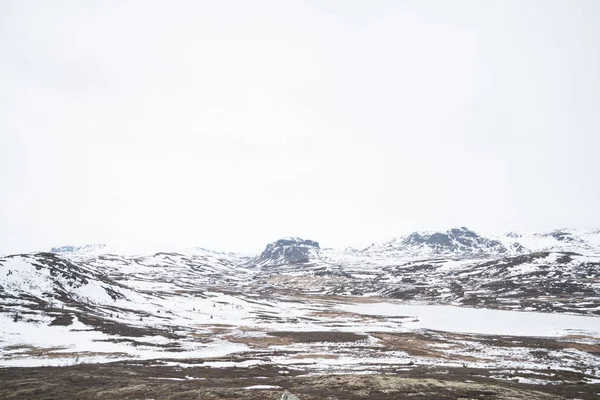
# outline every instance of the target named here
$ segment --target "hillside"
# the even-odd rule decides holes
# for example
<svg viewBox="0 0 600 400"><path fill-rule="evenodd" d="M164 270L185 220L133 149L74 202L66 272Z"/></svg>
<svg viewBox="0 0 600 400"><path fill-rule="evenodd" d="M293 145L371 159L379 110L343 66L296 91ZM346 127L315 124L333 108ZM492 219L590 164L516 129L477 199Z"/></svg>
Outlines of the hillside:
<svg viewBox="0 0 600 400"><path fill-rule="evenodd" d="M532 371L518 376L525 382L549 381L543 370L552 369L561 383L600 380L598 339L600 335L600 260L597 232L557 231L533 235L513 234L487 238L463 227L444 232L414 233L360 250L323 248L317 241L287 237L268 244L262 253L251 257L196 248L184 252L128 253L97 245L57 247L52 252L15 255L0 258L0 348L3 366L33 366L139 360L165 366L187 363L192 368L222 366L277 368L285 373L310 374L325 370L343 373L386 371L390 373L416 368L478 368L481 376L509 379L504 371L516 368Z"/></svg>

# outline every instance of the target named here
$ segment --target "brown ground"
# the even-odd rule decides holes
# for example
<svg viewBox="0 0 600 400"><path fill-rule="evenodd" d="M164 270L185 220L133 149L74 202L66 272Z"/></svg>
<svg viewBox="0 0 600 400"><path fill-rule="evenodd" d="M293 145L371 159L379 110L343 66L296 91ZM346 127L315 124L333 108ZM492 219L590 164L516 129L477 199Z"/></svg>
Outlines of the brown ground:
<svg viewBox="0 0 600 400"><path fill-rule="evenodd" d="M301 375L296 371L277 366L259 366L248 368L214 368L204 367L201 360L184 360L195 366L186 368L162 365L159 361L137 363L87 364L64 367L0 368L0 399L167 399L171 400L204 399L279 399L286 389L303 400L339 400L372 399L385 400L398 399L435 400L482 399L489 400L512 399L534 400L571 398L588 399L597 399L600 388L599 384L528 385L494 380L487 377L492 371L463 368L446 369L417 368L407 371L382 373L366 375L331 375L311 376ZM264 390L249 390L243 388L254 385L272 385L280 388ZM578 377L570 377L574 382Z"/></svg>

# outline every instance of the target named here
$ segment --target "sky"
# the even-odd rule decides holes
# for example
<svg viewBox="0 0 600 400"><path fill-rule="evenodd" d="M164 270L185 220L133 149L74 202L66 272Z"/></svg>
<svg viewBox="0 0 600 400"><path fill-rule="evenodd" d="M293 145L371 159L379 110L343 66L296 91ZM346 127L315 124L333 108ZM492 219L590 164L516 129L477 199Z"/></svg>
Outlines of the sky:
<svg viewBox="0 0 600 400"><path fill-rule="evenodd" d="M418 230L439 230L462 225L479 232L540 231L566 227L582 229L600 228L600 4L596 0L411 1L138 1L108 0L64 1L0 0L0 254L44 250L60 244L125 243L133 245L200 246L217 250L259 253L267 243L287 235L317 240L324 247L364 246Z"/></svg>

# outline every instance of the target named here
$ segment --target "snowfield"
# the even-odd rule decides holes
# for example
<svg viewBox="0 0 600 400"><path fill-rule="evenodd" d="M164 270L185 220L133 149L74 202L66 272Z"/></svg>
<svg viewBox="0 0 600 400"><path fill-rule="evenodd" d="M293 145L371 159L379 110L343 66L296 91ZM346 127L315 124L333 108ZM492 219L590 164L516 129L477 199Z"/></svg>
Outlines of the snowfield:
<svg viewBox="0 0 600 400"><path fill-rule="evenodd" d="M511 311L467 308L454 306L401 304L387 302L370 304L346 305L340 307L342 310L360 314L377 315L391 317L412 317L409 322L403 324L403 328L415 330L422 329L452 332L491 335L500 335L546 337L557 337L577 334L600 337L600 318L594 317L577 316L520 311Z"/></svg>

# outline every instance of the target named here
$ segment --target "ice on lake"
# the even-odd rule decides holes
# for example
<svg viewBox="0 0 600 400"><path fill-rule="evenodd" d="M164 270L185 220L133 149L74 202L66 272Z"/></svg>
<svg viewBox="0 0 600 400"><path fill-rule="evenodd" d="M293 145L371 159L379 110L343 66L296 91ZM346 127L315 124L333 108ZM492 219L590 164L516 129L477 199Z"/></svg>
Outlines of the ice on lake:
<svg viewBox="0 0 600 400"><path fill-rule="evenodd" d="M533 312L480 309L443 305L425 305L403 304L388 302L366 304L340 305L341 310L362 314L392 317L413 317L404 321L401 327L411 329L423 329L465 333L522 336L542 336L549 337L564 336L572 334L583 334L595 336L600 336L600 318L595 317Z"/></svg>

